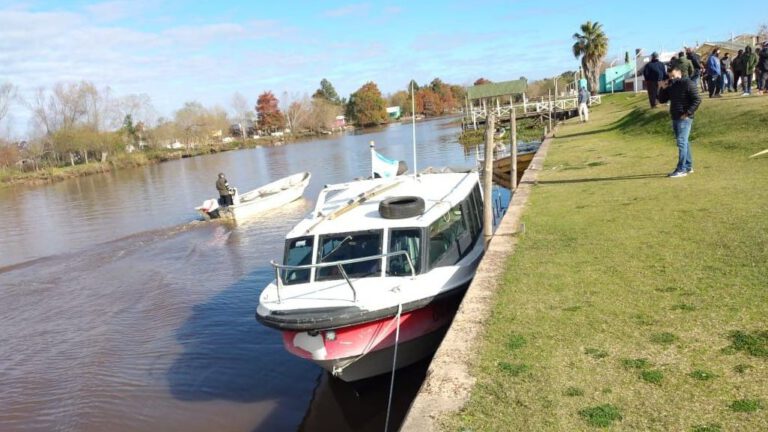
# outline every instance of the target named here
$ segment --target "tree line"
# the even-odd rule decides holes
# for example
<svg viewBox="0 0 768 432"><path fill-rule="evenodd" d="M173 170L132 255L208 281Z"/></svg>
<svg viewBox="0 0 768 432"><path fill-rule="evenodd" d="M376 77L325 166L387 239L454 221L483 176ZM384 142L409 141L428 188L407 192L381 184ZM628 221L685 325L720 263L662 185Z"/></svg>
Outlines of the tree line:
<svg viewBox="0 0 768 432"><path fill-rule="evenodd" d="M191 148L219 145L228 137L239 140L252 139L267 135L307 135L327 133L345 126L339 116L346 116L346 124L364 127L388 123L390 119L386 111L387 106L398 106L403 117L412 115L410 91L414 92L416 114L431 117L455 112L461 107L466 93L463 86L448 84L437 78L423 87L413 81L403 90L384 96L373 81L366 83L347 98L341 98L328 79L321 80L319 87L311 96L283 93L279 99L271 90L259 94L255 105L249 105L247 98L238 92L233 95L229 112L221 106L206 107L195 101L187 102L170 117L160 117L147 94L134 94L117 97L109 87L100 88L88 81L58 83L50 88L38 88L29 96L22 98L14 85L7 83L0 85L0 123L7 118L12 106L27 110L30 118L30 139L12 142L0 131L0 168L38 169L42 167L58 167L96 161L106 162L115 156L141 150Z"/></svg>

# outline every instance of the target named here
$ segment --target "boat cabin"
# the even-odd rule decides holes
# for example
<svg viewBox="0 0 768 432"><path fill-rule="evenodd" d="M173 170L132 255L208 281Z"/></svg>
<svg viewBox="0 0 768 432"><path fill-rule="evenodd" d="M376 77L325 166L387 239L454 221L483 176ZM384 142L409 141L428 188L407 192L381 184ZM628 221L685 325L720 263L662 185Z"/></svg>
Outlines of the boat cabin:
<svg viewBox="0 0 768 432"><path fill-rule="evenodd" d="M455 265L471 252L482 236L483 201L477 172L425 174L417 178L406 176L389 179L373 179L328 186L322 191L315 210L287 235L282 268L279 272L281 285L293 285L355 278L413 276L423 274L440 267ZM381 208L392 201L396 197L394 215ZM321 265L340 262L344 264L323 266Z"/></svg>

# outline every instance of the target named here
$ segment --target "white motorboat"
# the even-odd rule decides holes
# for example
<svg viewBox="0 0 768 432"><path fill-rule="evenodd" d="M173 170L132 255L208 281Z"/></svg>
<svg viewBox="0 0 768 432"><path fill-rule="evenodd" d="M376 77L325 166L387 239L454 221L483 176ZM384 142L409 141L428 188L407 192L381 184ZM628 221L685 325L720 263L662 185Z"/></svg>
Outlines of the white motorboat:
<svg viewBox="0 0 768 432"><path fill-rule="evenodd" d="M207 219L223 218L245 219L266 211L285 205L301 197L310 181L311 175L308 171L286 177L241 195L234 189L233 206L220 206L218 200L214 199L206 200L203 205L195 208Z"/></svg>
<svg viewBox="0 0 768 432"><path fill-rule="evenodd" d="M355 381L392 371L394 353L398 369L434 354L450 323L484 253L483 230L483 199L478 175L475 171L464 173L435 173L370 179L326 186L321 192L314 210L287 234L283 263L272 262L277 277L262 292L256 314L257 321L282 332L284 346L290 353L314 362L346 381Z"/></svg>

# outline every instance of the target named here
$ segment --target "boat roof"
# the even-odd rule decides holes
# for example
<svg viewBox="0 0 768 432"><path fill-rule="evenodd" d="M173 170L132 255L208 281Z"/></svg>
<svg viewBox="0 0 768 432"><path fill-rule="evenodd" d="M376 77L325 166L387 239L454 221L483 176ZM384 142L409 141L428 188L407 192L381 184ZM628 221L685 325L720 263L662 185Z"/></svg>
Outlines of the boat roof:
<svg viewBox="0 0 768 432"><path fill-rule="evenodd" d="M321 193L316 208L287 234L286 238L293 238L319 234L342 233L389 228L427 227L470 194L479 180L478 173L473 171L464 173L436 173L422 174L417 177L412 175L391 178L362 180L333 185L327 185ZM378 210L380 202L391 197L418 196L425 200L425 210L423 214L414 217L401 219L387 219L382 217ZM357 205L349 205L357 198L365 194L372 195Z"/></svg>

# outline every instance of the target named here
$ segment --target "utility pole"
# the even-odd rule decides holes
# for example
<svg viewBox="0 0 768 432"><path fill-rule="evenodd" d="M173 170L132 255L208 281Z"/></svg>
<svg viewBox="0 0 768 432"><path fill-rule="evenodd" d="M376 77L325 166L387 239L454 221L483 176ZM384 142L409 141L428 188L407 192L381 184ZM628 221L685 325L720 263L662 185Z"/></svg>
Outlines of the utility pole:
<svg viewBox="0 0 768 432"><path fill-rule="evenodd" d="M485 143L485 151L483 187L483 197L484 201L483 214L483 229L485 242L488 243L492 237L493 233L493 204L492 192L493 170L494 138L494 114L488 109L486 120Z"/></svg>
<svg viewBox="0 0 768 432"><path fill-rule="evenodd" d="M511 158L511 166L510 187L511 191L515 191L517 187L517 177L518 173L517 164L517 133L516 114L516 110L513 106L511 113Z"/></svg>

